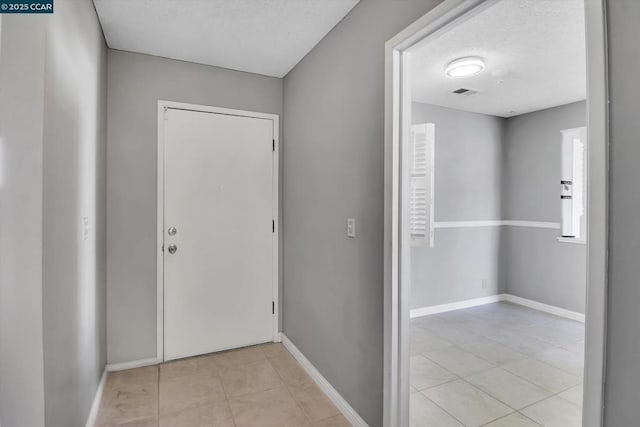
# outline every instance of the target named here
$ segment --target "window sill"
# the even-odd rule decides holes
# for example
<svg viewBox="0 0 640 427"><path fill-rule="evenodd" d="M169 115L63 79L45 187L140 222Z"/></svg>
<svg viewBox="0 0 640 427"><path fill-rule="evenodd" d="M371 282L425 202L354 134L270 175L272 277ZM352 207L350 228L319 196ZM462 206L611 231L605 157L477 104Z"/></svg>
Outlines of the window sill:
<svg viewBox="0 0 640 427"><path fill-rule="evenodd" d="M562 243L566 243L577 244L586 245L586 240L582 239L571 238L563 237L557 237L558 242Z"/></svg>

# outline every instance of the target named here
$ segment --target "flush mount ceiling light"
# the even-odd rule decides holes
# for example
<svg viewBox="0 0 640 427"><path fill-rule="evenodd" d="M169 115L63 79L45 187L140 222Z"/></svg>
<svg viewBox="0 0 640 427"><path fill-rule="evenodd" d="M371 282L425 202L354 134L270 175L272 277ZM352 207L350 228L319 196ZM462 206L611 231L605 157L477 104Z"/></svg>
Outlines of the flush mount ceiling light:
<svg viewBox="0 0 640 427"><path fill-rule="evenodd" d="M484 70L485 66L484 62L481 58L477 57L463 57L455 60L448 64L445 70L447 76L454 78L466 77L474 75L479 73Z"/></svg>

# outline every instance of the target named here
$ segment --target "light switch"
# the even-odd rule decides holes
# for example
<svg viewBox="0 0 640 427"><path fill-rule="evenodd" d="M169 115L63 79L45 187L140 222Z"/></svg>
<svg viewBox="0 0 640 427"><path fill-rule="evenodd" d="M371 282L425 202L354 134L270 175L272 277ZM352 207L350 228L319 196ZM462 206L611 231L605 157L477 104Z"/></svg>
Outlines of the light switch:
<svg viewBox="0 0 640 427"><path fill-rule="evenodd" d="M347 236L351 238L355 238L356 237L355 232L355 219L353 218L348 218L347 221Z"/></svg>

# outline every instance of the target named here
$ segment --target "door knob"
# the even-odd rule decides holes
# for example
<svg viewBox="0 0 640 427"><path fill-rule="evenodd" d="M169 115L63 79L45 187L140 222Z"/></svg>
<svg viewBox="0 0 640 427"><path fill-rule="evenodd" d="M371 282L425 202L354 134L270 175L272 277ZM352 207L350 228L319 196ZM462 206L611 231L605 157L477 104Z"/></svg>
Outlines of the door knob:
<svg viewBox="0 0 640 427"><path fill-rule="evenodd" d="M170 254L174 254L177 250L177 246L174 244L172 244L168 246L168 251Z"/></svg>
<svg viewBox="0 0 640 427"><path fill-rule="evenodd" d="M178 230L174 227L170 227L168 230L168 234L171 236L172 236L176 235L177 231Z"/></svg>

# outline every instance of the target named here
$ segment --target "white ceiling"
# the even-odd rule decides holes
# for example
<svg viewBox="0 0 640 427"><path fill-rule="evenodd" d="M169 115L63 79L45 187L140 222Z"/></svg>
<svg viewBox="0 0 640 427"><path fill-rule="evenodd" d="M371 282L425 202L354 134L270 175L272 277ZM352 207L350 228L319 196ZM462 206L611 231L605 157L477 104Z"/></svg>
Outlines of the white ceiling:
<svg viewBox="0 0 640 427"><path fill-rule="evenodd" d="M462 110L507 117L586 99L586 70L584 0L502 0L431 40L426 40L412 49L412 61L413 97L415 101L438 105ZM486 69L478 75L465 78L448 78L444 71L447 63L464 56L479 56L485 60ZM459 88L473 89L480 92L469 96L450 93Z"/></svg>
<svg viewBox="0 0 640 427"><path fill-rule="evenodd" d="M124 50L278 77L284 77L360 0L97 0L93 0L109 47Z"/></svg>

